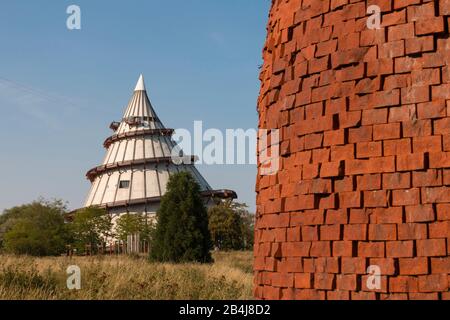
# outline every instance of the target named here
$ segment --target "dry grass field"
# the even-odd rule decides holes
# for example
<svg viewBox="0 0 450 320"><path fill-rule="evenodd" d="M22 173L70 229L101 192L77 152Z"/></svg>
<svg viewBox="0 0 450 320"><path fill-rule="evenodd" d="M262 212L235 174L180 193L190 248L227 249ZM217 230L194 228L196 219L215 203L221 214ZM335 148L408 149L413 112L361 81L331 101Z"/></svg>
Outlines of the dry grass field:
<svg viewBox="0 0 450 320"><path fill-rule="evenodd" d="M136 300L207 299L252 299L252 252L217 252L213 254L215 263L209 265L193 264L160 264L148 262L145 258L129 256L114 256L35 258L31 257L6 255L0 256L0 299L25 299L29 300L40 299L65 299L124 300L129 299ZM81 290L68 290L66 284L67 277L66 270L69 265L78 265L81 270Z"/></svg>

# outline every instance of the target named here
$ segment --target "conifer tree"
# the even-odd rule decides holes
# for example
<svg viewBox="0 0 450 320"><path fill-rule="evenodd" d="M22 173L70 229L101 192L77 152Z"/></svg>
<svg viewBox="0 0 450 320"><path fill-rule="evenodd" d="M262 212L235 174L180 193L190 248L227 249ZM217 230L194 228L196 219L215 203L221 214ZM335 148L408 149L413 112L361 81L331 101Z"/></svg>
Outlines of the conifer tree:
<svg viewBox="0 0 450 320"><path fill-rule="evenodd" d="M208 217L207 210L204 204L201 196L200 187L193 177L188 172L181 172L171 176L168 182L166 194L162 198L160 208L157 213L157 224L154 236L151 245L150 257L152 261L167 262L198 262L205 263L212 262L210 251L212 248L212 244L208 227Z"/></svg>

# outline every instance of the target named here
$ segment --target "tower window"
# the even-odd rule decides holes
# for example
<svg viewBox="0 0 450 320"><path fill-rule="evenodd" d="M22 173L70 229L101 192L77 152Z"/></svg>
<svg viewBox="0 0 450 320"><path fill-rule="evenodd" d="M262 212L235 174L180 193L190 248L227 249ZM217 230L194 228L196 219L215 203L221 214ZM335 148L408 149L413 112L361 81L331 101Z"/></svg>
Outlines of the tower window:
<svg viewBox="0 0 450 320"><path fill-rule="evenodd" d="M128 180L123 180L119 182L119 189L128 189L130 185L130 181Z"/></svg>

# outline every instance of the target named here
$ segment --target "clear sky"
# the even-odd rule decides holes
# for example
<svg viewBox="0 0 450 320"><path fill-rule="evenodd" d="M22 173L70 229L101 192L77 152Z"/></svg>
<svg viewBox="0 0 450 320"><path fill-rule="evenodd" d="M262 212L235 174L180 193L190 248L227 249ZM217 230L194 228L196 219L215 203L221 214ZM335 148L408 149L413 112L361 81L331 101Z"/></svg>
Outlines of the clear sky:
<svg viewBox="0 0 450 320"><path fill-rule="evenodd" d="M263 62L261 57L270 0L131 0L127 1L85 0L43 0L37 1L15 0L3 0L0 9L0 108L1 112L0 139L1 165L0 210L31 201L40 197L65 199L72 210L82 205L91 184L84 176L88 169L100 164L105 152L101 143L112 133L108 127L111 121L120 120L140 73L145 75L147 90L153 105L166 127L192 129L194 120L202 120L205 128L257 128L256 103L259 89L258 66ZM203 166L198 168L214 188L232 188L238 192L239 200L255 207L254 189L256 169L253 165ZM82 30L69 31L66 27L66 8L72 4L80 5L82 14Z"/></svg>

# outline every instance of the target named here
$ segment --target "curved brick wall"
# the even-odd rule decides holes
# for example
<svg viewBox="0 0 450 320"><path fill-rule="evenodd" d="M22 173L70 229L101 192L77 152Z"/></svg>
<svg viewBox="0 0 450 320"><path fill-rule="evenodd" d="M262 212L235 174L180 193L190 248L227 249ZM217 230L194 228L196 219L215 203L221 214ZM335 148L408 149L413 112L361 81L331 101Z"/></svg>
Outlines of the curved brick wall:
<svg viewBox="0 0 450 320"><path fill-rule="evenodd" d="M373 31L367 28L366 1L349 0L274 0L271 8L261 76L262 86L258 103L260 128L281 129L281 167L276 175L257 177L257 219L255 239L255 296L264 299L449 299L450 261L450 44L449 36L450 0L368 0L368 5L375 4L382 9L382 29ZM381 267L381 288L377 290L367 288L367 268L370 264Z"/></svg>

